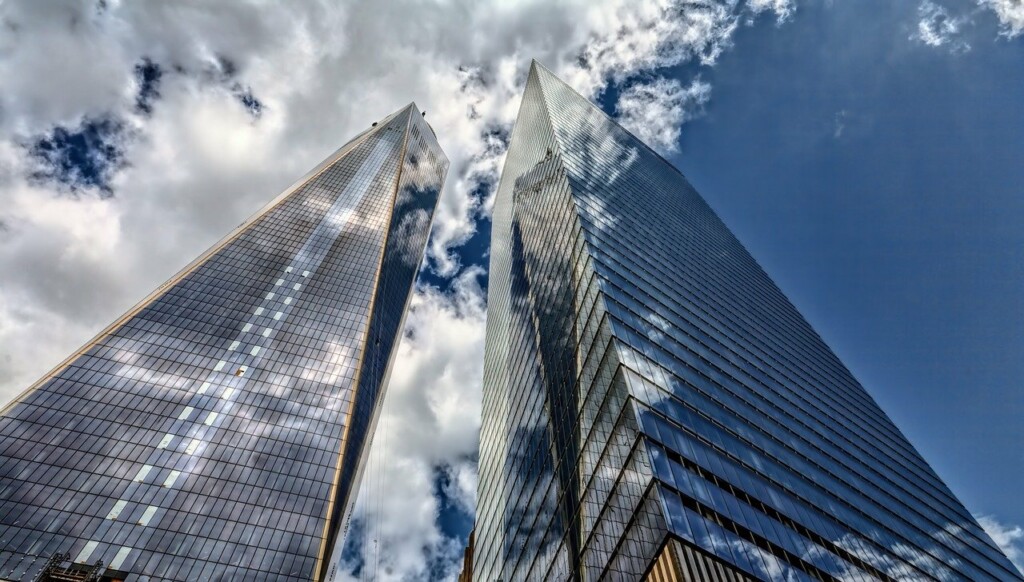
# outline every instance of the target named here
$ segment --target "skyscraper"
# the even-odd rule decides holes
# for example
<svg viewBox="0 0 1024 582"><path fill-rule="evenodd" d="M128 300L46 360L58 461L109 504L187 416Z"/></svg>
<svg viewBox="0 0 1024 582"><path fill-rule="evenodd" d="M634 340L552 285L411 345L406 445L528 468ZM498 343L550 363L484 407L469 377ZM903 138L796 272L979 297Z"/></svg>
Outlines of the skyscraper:
<svg viewBox="0 0 1024 582"><path fill-rule="evenodd" d="M533 64L494 203L478 499L472 573L476 580L702 580L1021 580L1020 575L973 518L702 199L675 168L541 66Z"/></svg>
<svg viewBox="0 0 1024 582"><path fill-rule="evenodd" d="M92 571L103 580L331 580L361 470L448 163L432 131L413 103L360 134L97 336L4 409L0 421L0 580L52 579L57 571L83 579Z"/></svg>

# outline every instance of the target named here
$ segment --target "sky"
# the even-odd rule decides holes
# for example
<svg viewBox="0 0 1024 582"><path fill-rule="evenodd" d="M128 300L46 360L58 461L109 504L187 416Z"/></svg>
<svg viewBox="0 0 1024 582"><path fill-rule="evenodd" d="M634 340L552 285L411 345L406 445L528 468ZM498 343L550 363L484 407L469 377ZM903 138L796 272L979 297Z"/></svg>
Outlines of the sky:
<svg viewBox="0 0 1024 582"><path fill-rule="evenodd" d="M352 579L430 580L456 577L475 501L490 205L531 59L536 58L667 157L681 170L1019 567L1024 563L1024 389L1024 163L1024 1L1015 0L572 0L567 2L442 0L175 2L0 0L0 402L7 401L372 121L414 101L425 111L452 163L379 423L344 565Z"/></svg>

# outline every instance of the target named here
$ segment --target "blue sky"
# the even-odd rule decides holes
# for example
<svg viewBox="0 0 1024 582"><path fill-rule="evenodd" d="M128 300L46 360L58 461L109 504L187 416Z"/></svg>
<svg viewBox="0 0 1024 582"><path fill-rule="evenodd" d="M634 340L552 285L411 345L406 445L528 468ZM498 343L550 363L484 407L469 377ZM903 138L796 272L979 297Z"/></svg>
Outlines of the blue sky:
<svg viewBox="0 0 1024 582"><path fill-rule="evenodd" d="M1024 389L1024 175L1024 99L1024 44L997 37L995 19L979 17L964 38L972 48L958 55L908 39L907 23L913 21L916 6L889 2L836 3L832 5L808 5L782 26L744 27L735 36L735 48L703 74L715 89L705 116L686 125L679 153L671 157L950 486L975 513L994 514L1013 523L1024 523Z"/></svg>
<svg viewBox="0 0 1024 582"><path fill-rule="evenodd" d="M649 142L679 167L961 499L1020 563L1024 560L1024 446L1024 393L1018 380L1024 375L1024 130L1024 5L1018 0L709 0L703 4L673 0L464 1L430 5L414 0L341 3L299 0L281 6L241 1L221 6L23 1L0 3L0 77L6 80L0 96L0 402L5 402L369 123L415 100L427 114L452 162L357 512L349 570L393 581L453 578L473 516L490 201L531 58L536 58Z"/></svg>

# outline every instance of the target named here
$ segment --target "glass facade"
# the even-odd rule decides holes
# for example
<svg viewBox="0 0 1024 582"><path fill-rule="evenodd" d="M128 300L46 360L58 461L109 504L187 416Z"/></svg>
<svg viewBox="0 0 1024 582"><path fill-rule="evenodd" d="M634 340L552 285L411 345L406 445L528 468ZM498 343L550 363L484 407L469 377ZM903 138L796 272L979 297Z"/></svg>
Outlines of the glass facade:
<svg viewBox="0 0 1024 582"><path fill-rule="evenodd" d="M658 556L689 556L679 568L705 572L698 580L1021 580L1021 575L677 169L536 63L530 73L494 206L478 500L473 571L477 580L629 580L666 573Z"/></svg>
<svg viewBox="0 0 1024 582"><path fill-rule="evenodd" d="M147 580L331 580L359 476L448 164L432 132L413 103L363 132L7 406L0 417L0 580L35 580L56 553L51 568L101 563L102 579Z"/></svg>

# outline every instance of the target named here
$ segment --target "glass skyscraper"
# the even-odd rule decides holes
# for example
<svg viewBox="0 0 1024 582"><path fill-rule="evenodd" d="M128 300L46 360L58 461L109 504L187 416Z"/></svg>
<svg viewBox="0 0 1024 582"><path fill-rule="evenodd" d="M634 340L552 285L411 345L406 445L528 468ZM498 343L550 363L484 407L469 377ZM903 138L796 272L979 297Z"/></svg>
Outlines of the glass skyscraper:
<svg viewBox="0 0 1024 582"><path fill-rule="evenodd" d="M171 580L331 580L366 452L448 164L433 133L413 103L360 134L4 408L0 420L0 580Z"/></svg>
<svg viewBox="0 0 1024 582"><path fill-rule="evenodd" d="M1022 580L1020 575L973 518L676 168L543 68L532 66L494 204L477 519L471 571L476 580L726 580Z"/></svg>

